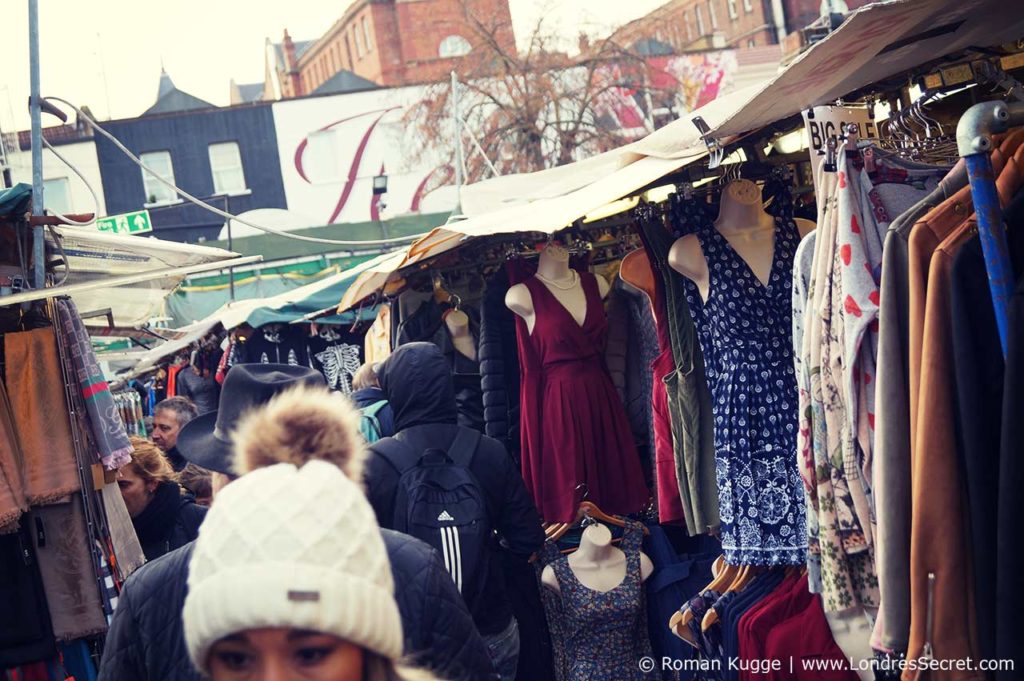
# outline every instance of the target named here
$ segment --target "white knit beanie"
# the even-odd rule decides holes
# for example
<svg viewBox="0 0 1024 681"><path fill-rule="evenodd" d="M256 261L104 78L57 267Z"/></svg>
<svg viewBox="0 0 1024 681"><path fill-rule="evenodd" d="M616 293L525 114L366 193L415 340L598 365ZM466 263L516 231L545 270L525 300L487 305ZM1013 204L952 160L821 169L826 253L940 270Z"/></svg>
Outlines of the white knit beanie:
<svg viewBox="0 0 1024 681"><path fill-rule="evenodd" d="M334 635L392 660L401 657L403 641L400 615L393 594L393 584L388 556L373 511L360 489L333 464L313 460L299 468L292 464L279 464L251 472L222 489L200 528L189 570L188 593L183 614L186 641L192 661L206 672L209 648L223 637L249 629L286 627L318 631Z"/></svg>

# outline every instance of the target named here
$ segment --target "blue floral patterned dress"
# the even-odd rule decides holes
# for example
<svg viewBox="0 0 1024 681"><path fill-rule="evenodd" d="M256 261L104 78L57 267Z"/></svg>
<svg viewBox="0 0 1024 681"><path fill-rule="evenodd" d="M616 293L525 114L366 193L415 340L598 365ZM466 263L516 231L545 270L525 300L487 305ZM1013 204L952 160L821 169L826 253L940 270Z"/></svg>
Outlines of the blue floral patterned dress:
<svg viewBox="0 0 1024 681"><path fill-rule="evenodd" d="M626 555L626 575L618 586L607 592L596 591L581 584L569 566L567 556L559 556L551 564L559 583L561 598L561 628L565 651L565 681L641 681L648 677L640 671L639 662L643 656L650 655L650 644L647 636L640 554L643 537L641 524L627 520L627 527L619 547Z"/></svg>
<svg viewBox="0 0 1024 681"><path fill-rule="evenodd" d="M709 382L714 402L716 459L722 543L727 563L747 565L803 564L806 560L807 538L804 495L796 455L798 393L794 374L791 321L793 260L800 238L796 223L788 216L777 217L771 272L767 286L762 283L726 238L711 225L697 232L710 272L708 300L699 304L700 341L709 365Z"/></svg>

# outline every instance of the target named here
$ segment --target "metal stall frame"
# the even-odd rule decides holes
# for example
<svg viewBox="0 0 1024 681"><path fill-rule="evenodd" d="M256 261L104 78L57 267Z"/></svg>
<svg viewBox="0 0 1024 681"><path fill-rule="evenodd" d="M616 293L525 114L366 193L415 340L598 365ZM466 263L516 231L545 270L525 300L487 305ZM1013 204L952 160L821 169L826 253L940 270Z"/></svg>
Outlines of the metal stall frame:
<svg viewBox="0 0 1024 681"><path fill-rule="evenodd" d="M1002 212L990 156L993 147L992 134L1004 132L1014 125L1024 125L1024 103L1008 103L1000 101L979 103L968 109L961 118L957 127L957 139L958 151L966 164L978 229L984 257L1001 346L1005 357L1008 351L1008 303L1014 292L1015 280L1012 264L1010 260L1005 226L1002 220Z"/></svg>

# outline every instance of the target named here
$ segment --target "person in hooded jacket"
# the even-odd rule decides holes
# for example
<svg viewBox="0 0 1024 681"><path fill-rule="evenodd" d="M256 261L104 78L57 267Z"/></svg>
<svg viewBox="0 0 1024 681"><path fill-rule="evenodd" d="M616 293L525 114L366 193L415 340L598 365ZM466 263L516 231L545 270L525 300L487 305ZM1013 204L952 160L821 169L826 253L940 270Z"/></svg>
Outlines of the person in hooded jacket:
<svg viewBox="0 0 1024 681"><path fill-rule="evenodd" d="M416 454L433 449L448 451L460 431L469 429L459 426L454 385L449 364L441 350L431 343L417 342L401 346L382 365L378 373L379 382L393 410L397 435L372 444L366 471L367 495L382 527L395 529L395 512L401 472L384 453L399 448ZM478 482L484 495L491 526L497 531L500 541L489 545L492 552L506 550L514 557L525 561L542 547L545 538L539 514L526 489L516 463L500 442L483 435L469 464L469 470ZM467 604L490 653L496 669L503 681L515 679L519 649L519 635L498 557L494 555L487 565L488 573L483 594Z"/></svg>
<svg viewBox="0 0 1024 681"><path fill-rule="evenodd" d="M374 364L364 364L354 375L352 384L353 390L350 397L354 404L365 414L372 414L379 426L378 439L395 435L393 411L383 391L380 387Z"/></svg>
<svg viewBox="0 0 1024 681"><path fill-rule="evenodd" d="M219 490L242 473L283 461L325 460L338 466L353 480L360 480L365 449L361 439L354 439L351 408L335 402L343 397L294 392L266 409L259 408L298 386L326 387L323 376L312 369L286 365L240 364L230 368L223 386L219 411L190 423L183 432L181 450L186 459L213 472L213 506ZM395 583L395 596L403 623L404 653L410 662L430 670L447 681L490 681L495 675L488 651L438 553L425 543L394 531L381 530ZM125 583L106 639L97 681L203 681L203 676L190 662L182 624L182 612L187 594L187 582L194 541L137 570ZM244 448L222 439L218 433L232 433L243 438ZM239 429L239 420L246 412L251 414L248 429ZM299 437L295 428L318 434L312 439Z"/></svg>
<svg viewBox="0 0 1024 681"><path fill-rule="evenodd" d="M151 561L194 540L198 534L199 527L205 516L206 508L196 504L194 496L186 493L179 484L169 461L155 444L145 439L132 436L131 441L134 450L131 455L131 461L117 472L117 482L140 544L147 561Z"/></svg>

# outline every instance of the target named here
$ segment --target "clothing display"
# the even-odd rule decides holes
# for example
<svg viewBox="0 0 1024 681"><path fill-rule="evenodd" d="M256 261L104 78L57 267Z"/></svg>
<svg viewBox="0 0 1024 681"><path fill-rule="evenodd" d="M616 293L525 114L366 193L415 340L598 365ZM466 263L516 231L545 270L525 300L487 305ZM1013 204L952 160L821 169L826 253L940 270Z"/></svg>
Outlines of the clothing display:
<svg viewBox="0 0 1024 681"><path fill-rule="evenodd" d="M792 262L800 236L792 219L777 219L773 260L768 285L762 284L724 236L714 227L697 233L712 276L708 299L702 303L699 321L705 357L711 357L709 378L715 402L715 430L722 541L727 563L759 565L798 564L806 560L806 522L803 491L795 461L797 418L796 386L792 362L791 315Z"/></svg>
<svg viewBox="0 0 1024 681"><path fill-rule="evenodd" d="M68 641L107 632L107 619L97 586L96 571L93 560L94 550L90 546L81 497L77 495L67 503L53 504L34 509L32 513L33 540L55 638L59 641Z"/></svg>
<svg viewBox="0 0 1024 681"><path fill-rule="evenodd" d="M70 413L67 406L62 374L53 328L40 328L36 330L5 334L5 358L8 366L18 366L20 370L7 373L7 391L22 456L22 475L26 500L32 505L58 502L81 488L78 466L72 442Z"/></svg>
<svg viewBox="0 0 1024 681"><path fill-rule="evenodd" d="M357 336L348 332L342 327L323 325L315 328L315 332L306 337L305 355L309 360L309 366L323 373L330 388L348 394L352 392L352 380L362 363L361 344Z"/></svg>
<svg viewBox="0 0 1024 681"><path fill-rule="evenodd" d="M504 305L504 298L510 286L509 275L506 268L499 268L486 283L484 297L481 303L481 321L478 354L480 365L486 434L500 441L518 462L521 443L520 432L520 372L518 350L516 342L516 316Z"/></svg>
<svg viewBox="0 0 1024 681"><path fill-rule="evenodd" d="M378 239L361 227L332 248L302 248L295 276L317 282L266 301L257 300L280 282L231 289L239 304L206 310L219 286L182 286L160 307L162 285L124 284L110 300L106 327L95 295L105 273L82 270L80 239L50 205L0 204L0 681L119 679L198 681L221 632L199 587L237 584L240 561L207 533L222 497L207 511L174 480L128 469L131 436L155 435L175 471L198 459L186 445L199 432L226 451L233 434L211 426L223 386L241 364L288 365L319 375L348 420L303 426L343 436L319 476L284 465L293 497L340 465L369 516L348 525L381 537L375 574L388 590L387 657L451 681L1016 681L1024 668L1024 597L1020 491L1024 484L1024 199L1024 16L1015 3L881 0L832 9L830 31L787 14L787 33L815 34L760 86L742 88L752 55L727 56L724 77L682 79L714 86L695 103L634 96L637 111L617 150L592 139L538 173L505 174L484 141L456 192L442 174L423 181L419 193L462 206L448 220L413 210ZM180 430L152 413L158 401L185 396L204 414ZM302 613L314 595L271 574L286 597L277 610ZM338 511L338 499L299 494L307 508L281 526L307 523L314 505ZM113 274L146 274L122 237ZM146 289L153 321L130 320L131 288ZM300 410L250 413L270 438L274 419L301 419ZM600 100L583 127L609 127ZM168 267L215 257L176 252ZM391 161L358 174L401 174ZM252 605L217 594L237 615ZM44 261L30 240L44 234ZM488 81L471 84L486 101Z"/></svg>
<svg viewBox="0 0 1024 681"><path fill-rule="evenodd" d="M0 382L0 536L17 530L19 518L28 509L22 477L21 464L23 456L5 386Z"/></svg>
<svg viewBox="0 0 1024 681"><path fill-rule="evenodd" d="M586 273L579 275L586 302L586 318L581 326L542 282L532 277L524 281L532 297L537 319L532 334L521 319L517 324L522 366L523 400L522 413L530 419L522 423L522 476L544 520L571 522L584 495L610 512L627 514L641 511L649 499L640 464L624 409L603 361L603 348L608 327L596 278Z"/></svg>
<svg viewBox="0 0 1024 681"><path fill-rule="evenodd" d="M58 333L62 333L65 346L86 407L89 413L89 422L92 426L92 434L100 459L107 470L115 470L129 461L132 450L123 424L116 416L116 409L108 385L91 344L88 333L73 302L69 300L60 300L55 303L57 318L55 325Z"/></svg>
<svg viewBox="0 0 1024 681"><path fill-rule="evenodd" d="M667 228L662 217L655 212L640 209L637 218L637 227L655 275L654 280L657 301L651 304L665 313L655 316L661 352L671 349L673 364L670 373L660 375L660 370L668 368L666 359L654 374L655 387L663 384L666 394L666 408L670 421L656 426L662 449L667 443L664 438L670 430L680 498L687 527L691 536L716 529L719 525L719 501L716 474L713 407L705 369L705 361L690 308L685 278L669 266L667 259L669 249L675 237ZM663 450L656 458L667 460L667 453Z"/></svg>
<svg viewBox="0 0 1024 681"><path fill-rule="evenodd" d="M649 654L650 645L644 624L644 598L640 552L643 535L640 523L628 523L620 547L626 558L626 572L621 584L607 592L596 591L581 584L570 566L566 556L558 555L549 564L553 568L560 587L560 610L556 616L560 619L561 644L564 650L564 681L640 681L647 676L639 669L636 661Z"/></svg>
<svg viewBox="0 0 1024 681"><path fill-rule="evenodd" d="M145 438L147 434L144 419L142 401L137 391L132 390L112 394L114 403L124 428L128 435L133 435Z"/></svg>
<svg viewBox="0 0 1024 681"><path fill-rule="evenodd" d="M384 304L379 306L377 316L366 333L364 344L365 361L371 364L384 361L390 354L392 350L391 339L391 305Z"/></svg>

